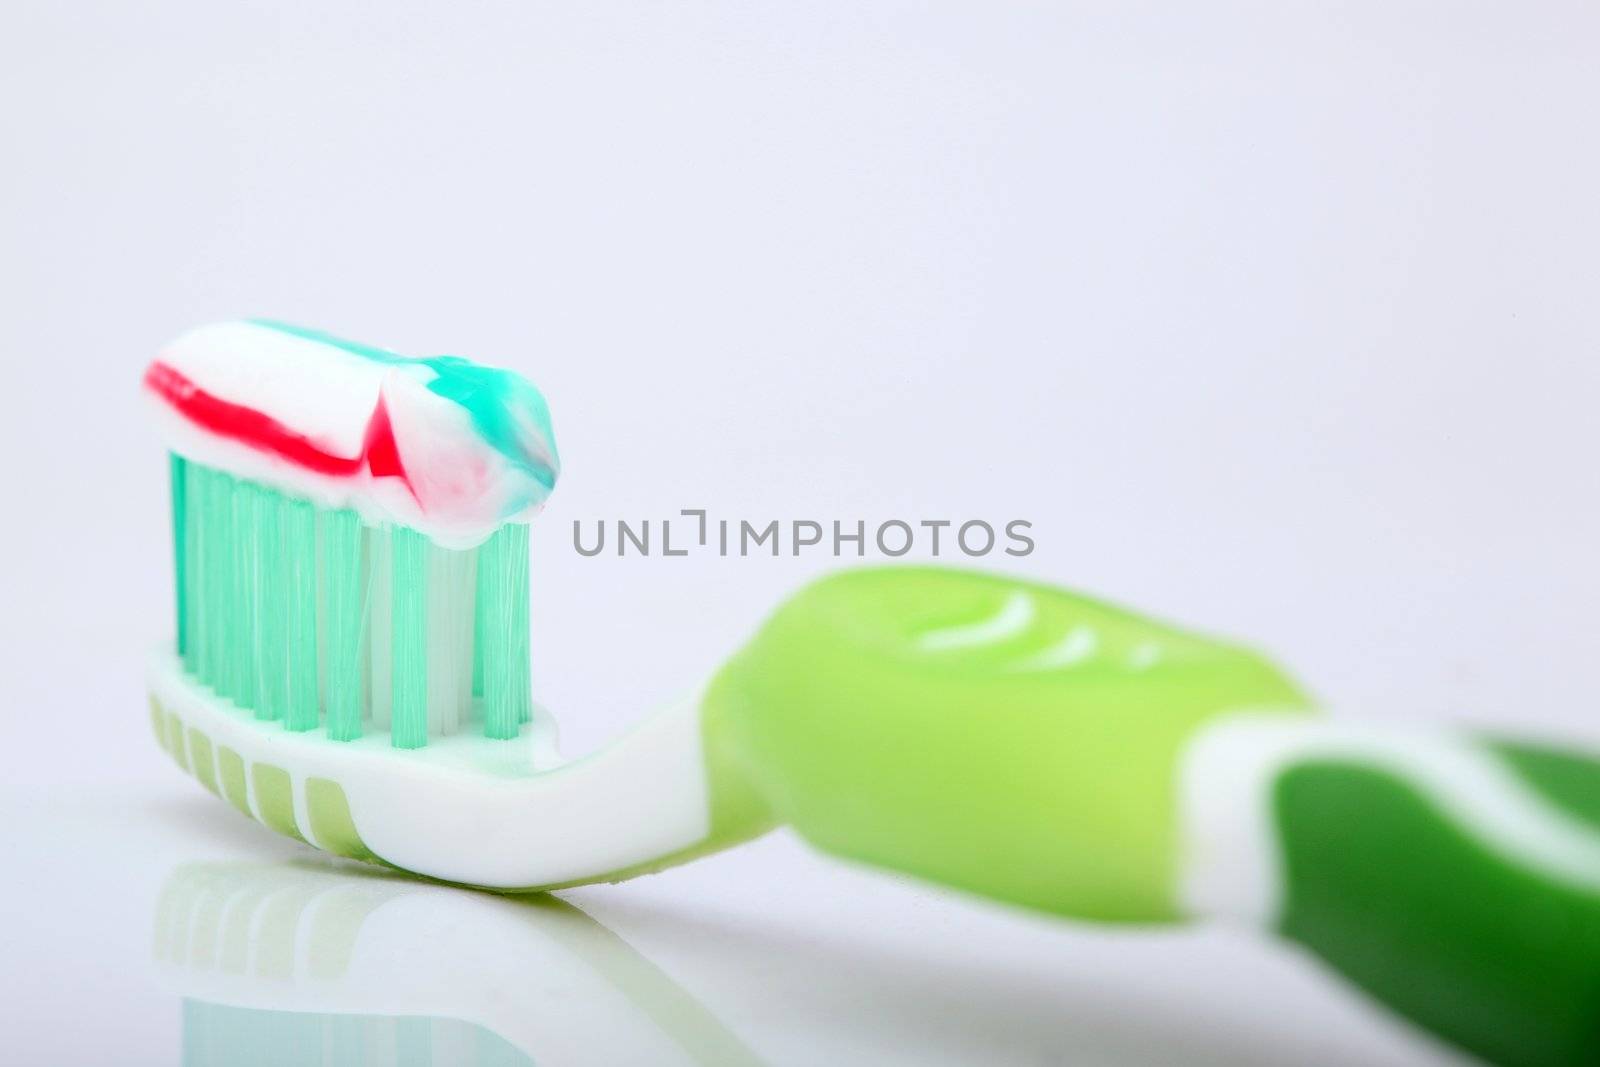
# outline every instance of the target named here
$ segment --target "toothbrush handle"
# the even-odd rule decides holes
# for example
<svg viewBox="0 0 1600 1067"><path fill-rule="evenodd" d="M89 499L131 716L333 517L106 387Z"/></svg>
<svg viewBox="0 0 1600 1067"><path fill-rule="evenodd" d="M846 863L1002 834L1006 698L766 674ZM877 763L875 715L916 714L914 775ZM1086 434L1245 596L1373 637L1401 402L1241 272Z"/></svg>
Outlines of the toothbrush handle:
<svg viewBox="0 0 1600 1067"><path fill-rule="evenodd" d="M1504 1064L1600 1063L1600 762L1532 747L1350 728L1320 720L1294 682L1260 654L1049 586L957 570L903 567L846 572L818 582L790 598L712 680L704 707L707 748L751 803L822 850L1003 902L1078 919L1150 923L1219 916L1244 917L1299 942L1364 989L1449 1040Z"/></svg>
<svg viewBox="0 0 1600 1067"><path fill-rule="evenodd" d="M1413 1021L1494 1063L1530 1066L1600 1063L1600 762L1553 750L1518 745L1406 739L1303 753L1275 768L1268 795L1280 895L1270 921L1282 935L1306 947L1355 984Z"/></svg>

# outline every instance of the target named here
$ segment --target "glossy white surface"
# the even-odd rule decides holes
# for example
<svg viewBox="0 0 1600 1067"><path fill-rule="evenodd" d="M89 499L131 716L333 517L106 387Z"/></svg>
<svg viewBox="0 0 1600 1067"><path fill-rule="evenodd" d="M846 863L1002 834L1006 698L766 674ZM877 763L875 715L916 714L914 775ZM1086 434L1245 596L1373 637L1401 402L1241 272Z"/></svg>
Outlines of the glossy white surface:
<svg viewBox="0 0 1600 1067"><path fill-rule="evenodd" d="M644 1063L1139 1065L1442 1067L1457 1060L1381 1013L1294 951L1221 929L1158 933L1109 930L1033 918L832 863L782 835L643 881L560 894L626 947L557 952L550 946L599 935L573 917L450 888L403 882L383 890L405 898L364 925L350 978L314 981L302 961L288 978L252 982L217 965L174 964L159 904L198 867L225 881L217 899L287 897L298 920L248 923L247 973L265 957L304 961L316 917L285 885L301 862L322 882L346 880L352 896L371 891L374 875L357 865L330 876L320 855L246 820L175 771L163 782L135 790L4 790L10 882L0 947L8 1048L19 1064L176 1064L183 1041L181 998L296 1011L444 1014L477 1021L543 1055L540 1065ZM520 981L484 981L515 967L524 955ZM620 977L604 961L621 953L629 961ZM208 921L191 905L190 931ZM635 980L641 961L660 975Z"/></svg>

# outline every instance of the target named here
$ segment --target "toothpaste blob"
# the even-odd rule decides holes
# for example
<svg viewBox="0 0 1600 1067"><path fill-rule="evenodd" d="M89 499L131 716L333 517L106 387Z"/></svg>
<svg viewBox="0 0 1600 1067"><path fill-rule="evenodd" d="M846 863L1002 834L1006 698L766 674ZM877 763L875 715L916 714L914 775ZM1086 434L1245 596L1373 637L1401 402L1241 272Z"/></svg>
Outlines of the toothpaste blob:
<svg viewBox="0 0 1600 1067"><path fill-rule="evenodd" d="M481 366L455 356L409 358L289 325L255 319L202 326L168 344L145 371L144 382L170 449L184 458L266 484L325 506L355 510L367 523L409 526L449 549L480 544L505 522L527 520L541 508L558 478L559 461L546 403L537 388L513 372Z"/></svg>

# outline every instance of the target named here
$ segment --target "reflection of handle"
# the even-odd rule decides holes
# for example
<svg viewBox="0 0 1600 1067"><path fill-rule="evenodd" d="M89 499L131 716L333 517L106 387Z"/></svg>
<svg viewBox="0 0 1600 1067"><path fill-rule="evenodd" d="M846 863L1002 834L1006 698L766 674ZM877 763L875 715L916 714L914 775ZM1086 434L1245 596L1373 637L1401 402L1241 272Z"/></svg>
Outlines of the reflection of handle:
<svg viewBox="0 0 1600 1067"><path fill-rule="evenodd" d="M1265 784L1266 831L1274 841L1276 896L1267 919L1373 995L1439 1034L1497 1063L1536 1065L1600 1063L1600 762L1530 747L1373 738L1331 729L1293 747L1262 776L1236 763L1233 770Z"/></svg>

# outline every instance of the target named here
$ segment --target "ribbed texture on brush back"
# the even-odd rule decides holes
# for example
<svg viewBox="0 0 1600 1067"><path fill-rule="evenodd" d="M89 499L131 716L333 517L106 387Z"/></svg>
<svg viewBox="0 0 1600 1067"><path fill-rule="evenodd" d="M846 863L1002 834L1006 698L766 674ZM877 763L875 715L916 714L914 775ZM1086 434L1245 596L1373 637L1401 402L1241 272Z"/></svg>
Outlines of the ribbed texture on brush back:
<svg viewBox="0 0 1600 1067"><path fill-rule="evenodd" d="M417 748L434 738L472 727L493 738L513 738L531 715L527 525L509 523L477 549L445 550L411 528L367 526L354 511L324 508L175 456L171 460L178 652L187 670L200 682L262 720L277 720L296 732L323 728L333 740L348 741L372 731L387 731L396 747Z"/></svg>

